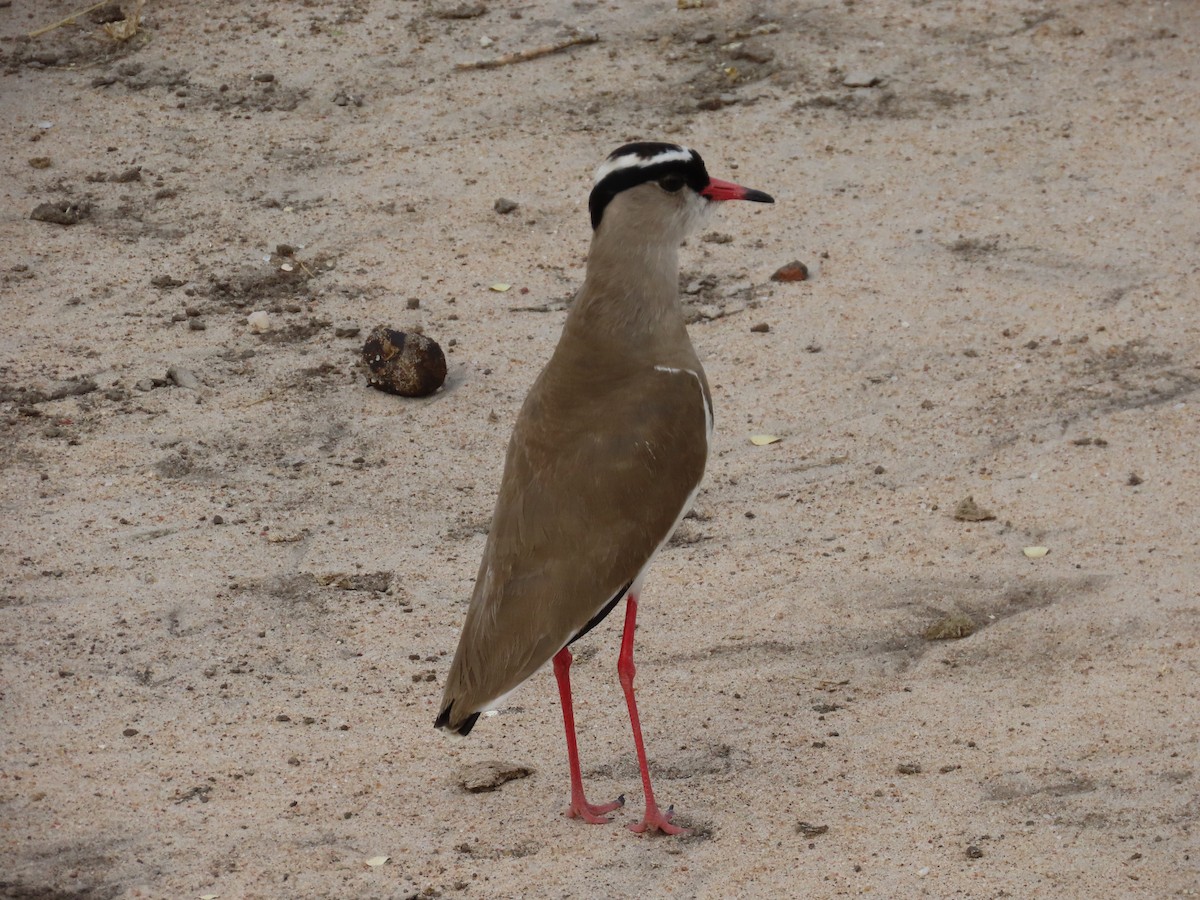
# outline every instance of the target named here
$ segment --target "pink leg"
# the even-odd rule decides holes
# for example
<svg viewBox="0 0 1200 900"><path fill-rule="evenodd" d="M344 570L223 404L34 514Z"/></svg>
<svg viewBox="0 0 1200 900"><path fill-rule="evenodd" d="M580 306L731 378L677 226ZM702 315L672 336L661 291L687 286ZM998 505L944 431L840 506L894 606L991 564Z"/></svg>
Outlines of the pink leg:
<svg viewBox="0 0 1200 900"><path fill-rule="evenodd" d="M607 804L595 805L588 803L584 794L577 746L569 672L573 657L568 648L564 647L553 657L553 667L559 689L566 735L571 783L571 802L564 815L571 818L578 817L591 824L602 824L612 821L605 814L624 805L624 795Z"/></svg>
<svg viewBox="0 0 1200 900"><path fill-rule="evenodd" d="M646 807L644 818L639 824L627 826L636 833L658 830L672 835L687 833L681 827L671 824L672 809L662 812L656 804L648 770L648 766L634 693L633 682L636 669L633 660L633 649L637 603L636 597L631 593L627 597L627 608L618 666L619 677L626 699L645 793Z"/></svg>

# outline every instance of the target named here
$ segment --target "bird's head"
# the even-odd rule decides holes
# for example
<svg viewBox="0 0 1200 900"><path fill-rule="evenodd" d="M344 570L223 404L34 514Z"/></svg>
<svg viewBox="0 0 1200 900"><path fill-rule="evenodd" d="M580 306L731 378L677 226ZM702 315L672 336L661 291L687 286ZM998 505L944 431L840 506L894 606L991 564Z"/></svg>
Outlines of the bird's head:
<svg viewBox="0 0 1200 900"><path fill-rule="evenodd" d="M638 142L624 145L611 153L597 171L589 202L593 230L619 228L636 238L647 239L659 238L676 244L701 225L716 201L736 200L773 203L773 198L766 193L710 177L700 156L696 151L672 143L656 142Z"/></svg>

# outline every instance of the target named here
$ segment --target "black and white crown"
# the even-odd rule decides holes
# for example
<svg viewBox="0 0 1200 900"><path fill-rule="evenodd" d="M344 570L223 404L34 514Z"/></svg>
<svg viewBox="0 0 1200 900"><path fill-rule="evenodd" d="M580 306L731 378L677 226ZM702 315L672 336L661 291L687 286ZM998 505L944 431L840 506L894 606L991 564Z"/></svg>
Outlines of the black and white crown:
<svg viewBox="0 0 1200 900"><path fill-rule="evenodd" d="M698 194L709 185L710 179L703 161L697 152L679 145L663 142L636 142L624 145L611 153L596 171L594 185L589 200L589 208L593 230L598 227L608 204L617 194L643 183L657 181L671 175L676 176Z"/></svg>

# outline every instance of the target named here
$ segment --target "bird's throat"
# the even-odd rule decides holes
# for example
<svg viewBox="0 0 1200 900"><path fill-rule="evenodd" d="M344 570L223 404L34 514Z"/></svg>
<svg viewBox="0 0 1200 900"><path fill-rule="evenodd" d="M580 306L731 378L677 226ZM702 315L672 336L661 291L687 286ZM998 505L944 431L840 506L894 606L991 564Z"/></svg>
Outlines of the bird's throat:
<svg viewBox="0 0 1200 900"><path fill-rule="evenodd" d="M678 290L679 269L678 246L674 244L633 240L611 240L601 232L594 235L584 283L576 299L569 318L588 330L605 334L622 340L637 341L660 336L663 331L677 332L684 328Z"/></svg>

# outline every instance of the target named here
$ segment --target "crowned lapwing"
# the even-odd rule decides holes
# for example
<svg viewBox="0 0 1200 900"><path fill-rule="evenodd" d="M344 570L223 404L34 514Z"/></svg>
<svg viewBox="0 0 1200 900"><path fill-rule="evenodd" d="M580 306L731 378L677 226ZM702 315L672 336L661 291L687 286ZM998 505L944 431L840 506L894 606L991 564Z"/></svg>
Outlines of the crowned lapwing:
<svg viewBox="0 0 1200 900"><path fill-rule="evenodd" d="M633 688L633 647L638 598L647 569L693 503L706 465L713 422L709 384L687 332L678 294L678 248L718 200L774 201L768 194L709 177L699 153L671 143L639 142L620 147L598 168L589 201L593 234L584 282L572 305L556 349L523 403L508 448L498 499L462 632L435 725L466 736L480 716L552 659L563 711L571 781L569 816L600 824L624 799L594 806L585 799L577 750L569 676L571 644L600 623L625 598L625 623L617 667L629 712L646 800L645 817L631 830L681 832L654 800Z"/></svg>

